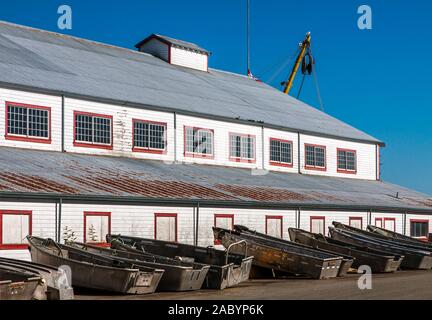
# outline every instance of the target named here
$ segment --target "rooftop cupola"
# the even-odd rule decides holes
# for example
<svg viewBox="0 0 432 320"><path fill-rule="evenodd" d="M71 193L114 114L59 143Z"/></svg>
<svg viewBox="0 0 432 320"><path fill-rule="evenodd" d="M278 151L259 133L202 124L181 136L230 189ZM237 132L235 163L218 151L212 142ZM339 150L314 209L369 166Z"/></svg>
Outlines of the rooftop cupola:
<svg viewBox="0 0 432 320"><path fill-rule="evenodd" d="M148 37L137 44L136 47L140 52L144 52L155 56L171 64L190 68L207 72L208 70L208 59L210 52L193 43L187 42L156 34L153 34Z"/></svg>

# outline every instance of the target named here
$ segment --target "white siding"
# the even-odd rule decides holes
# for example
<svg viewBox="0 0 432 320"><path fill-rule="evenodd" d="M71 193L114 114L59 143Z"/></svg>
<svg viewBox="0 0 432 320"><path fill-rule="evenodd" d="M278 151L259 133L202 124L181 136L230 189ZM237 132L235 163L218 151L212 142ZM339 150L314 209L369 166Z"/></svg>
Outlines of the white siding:
<svg viewBox="0 0 432 320"><path fill-rule="evenodd" d="M67 152L73 152L89 154L108 155L161 160L170 162L174 160L175 135L174 130L174 117L173 113L148 110L117 105L93 102L77 99L65 98L65 148ZM298 134L296 133L228 122L205 119L197 117L177 115L177 161L192 163L202 163L245 168L270 170L295 173L299 171ZM300 172L306 174L375 180L377 172L376 146L372 144L358 143L306 135L300 135ZM51 144L6 140L4 136L5 128L5 112L0 112L0 145L5 146L57 151L61 151L61 97L39 94L7 89L0 89L0 105L5 106L6 101L49 107L51 108ZM113 116L113 150L88 147L80 147L74 146L74 119L73 115L74 111L79 111ZM163 154L132 152L132 141L133 128L132 119L136 119L167 123L167 152ZM191 126L214 129L214 146L215 158L211 160L198 158L184 157L184 126ZM252 163L229 161L229 132L254 135L256 140L256 163ZM292 141L293 151L293 168L270 165L269 144L270 138ZM327 159L326 164L326 171L305 170L305 143L326 146ZM352 174L337 173L337 148L353 149L357 151L357 174Z"/></svg>
<svg viewBox="0 0 432 320"><path fill-rule="evenodd" d="M84 237L84 212L111 212L111 232L114 234L121 234L154 239L155 217L155 213L164 213L177 214L178 232L178 241L182 243L193 243L193 208L176 208L164 207L142 206L110 205L93 205L71 204L64 204L62 210L62 230L66 227L73 230L78 238L77 241L83 241Z"/></svg>
<svg viewBox="0 0 432 320"><path fill-rule="evenodd" d="M80 204L63 204L62 211L62 221L60 233L62 240L65 226L74 231L78 241L84 241L84 212L111 212L111 233L136 236L153 239L155 235L155 214L177 214L177 238L180 243L194 244L194 209L190 207L135 206L126 205ZM215 219L215 215L234 215L234 224L244 225L259 232L265 233L266 223L266 216L282 216L283 223L282 230L284 239L289 240L288 227L297 227L296 210L283 210L216 208L209 208L201 207L199 214L199 225L198 229L199 245L204 246L214 245L214 239L212 229ZM55 204L16 202L1 202L0 210L27 210L32 211L32 234L36 236L55 238ZM349 217L362 217L364 230L368 223L368 212L346 212L331 211L309 210L301 212L299 224L301 229L310 230L311 217L325 217L325 228L327 232L333 221L349 224ZM403 233L403 215L396 213L372 213L372 224L376 217L396 218L396 232ZM27 250L0 250L0 257L6 257L29 260L30 256ZM428 220L432 223L432 215L420 215L408 214L406 222L407 236L410 231L410 219ZM432 226L430 222L428 231L432 233Z"/></svg>
<svg viewBox="0 0 432 320"><path fill-rule="evenodd" d="M283 216L283 238L289 240L288 227L295 227L295 210L276 210L254 209L233 209L211 208L200 208L199 227L199 245L204 246L212 245L214 242L214 238L212 230L214 223L215 214L228 215L234 215L234 224L246 226L261 233L265 233L266 215Z"/></svg>
<svg viewBox="0 0 432 320"><path fill-rule="evenodd" d="M32 235L55 239L55 204L22 202L0 202L0 210L7 210L32 211ZM4 257L17 259L30 260L30 255L28 250L0 250L0 257Z"/></svg>
<svg viewBox="0 0 432 320"><path fill-rule="evenodd" d="M177 159L182 162L191 163L196 163L229 166L233 166L253 169L257 168L262 169L262 131L261 127L243 125L212 120L203 119L189 116L177 115L177 137L178 141L177 146ZM184 126L189 126L214 130L214 159L206 159L195 157L184 156ZM230 149L229 151L230 144L229 137L230 133L247 134L255 136L256 146L256 159L255 163L251 163L230 161L229 157Z"/></svg>
<svg viewBox="0 0 432 320"><path fill-rule="evenodd" d="M169 56L169 50L170 46L156 39L153 39L141 46L140 51L146 53L151 54L162 59L167 62L168 62Z"/></svg>
<svg viewBox="0 0 432 320"><path fill-rule="evenodd" d="M328 235L328 227L331 227L333 221L339 222L344 224L349 225L349 217L358 218L362 218L362 225L364 230L367 226L368 219L368 212L349 212L327 211L316 211L301 211L300 216L300 229L303 229L307 231L311 231L311 217L325 217L325 234Z"/></svg>
<svg viewBox="0 0 432 320"><path fill-rule="evenodd" d="M22 91L0 88L0 107L1 105L0 114L0 142L1 146L15 147L44 150L57 151L61 151L61 97L33 93ZM38 143L25 141L7 140L5 139L6 129L5 125L6 121L6 114L5 110L6 106L6 102L11 102L37 106L42 107L47 107L51 108L51 143Z"/></svg>
<svg viewBox="0 0 432 320"><path fill-rule="evenodd" d="M372 212L371 219L371 223L374 227L375 225L376 219L382 219L383 223L383 229L384 227L384 219L395 219L395 232L403 234L404 230L403 229L403 214L391 213L382 213Z"/></svg>
<svg viewBox="0 0 432 320"><path fill-rule="evenodd" d="M207 72L208 70L208 55L200 53L182 49L174 47L171 47L171 64L176 65L182 66L190 68Z"/></svg>
<svg viewBox="0 0 432 320"><path fill-rule="evenodd" d="M65 148L67 152L74 152L90 154L99 154L162 160L173 161L174 157L174 114L141 109L119 106L73 99L66 99L65 114ZM89 147L80 147L74 146L74 111L78 111L113 116L113 150L101 149ZM167 153L163 155L139 152L132 152L133 142L133 119L144 120L167 123Z"/></svg>
<svg viewBox="0 0 432 320"><path fill-rule="evenodd" d="M370 144L353 142L306 135L301 135L300 148L301 172L305 174L311 174L338 177L363 179L376 180L376 167L375 144ZM321 171L305 169L305 144L321 145L326 147L326 171ZM356 150L357 156L357 173L353 174L337 173L337 148Z"/></svg>

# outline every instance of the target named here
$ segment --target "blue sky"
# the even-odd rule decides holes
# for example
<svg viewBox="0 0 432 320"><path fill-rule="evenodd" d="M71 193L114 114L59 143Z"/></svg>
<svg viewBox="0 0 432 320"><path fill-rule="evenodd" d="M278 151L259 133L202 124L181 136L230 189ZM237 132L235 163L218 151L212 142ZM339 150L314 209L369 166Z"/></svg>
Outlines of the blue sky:
<svg viewBox="0 0 432 320"><path fill-rule="evenodd" d="M428 166L432 161L432 100L430 96L431 88L432 63L430 59L432 51L432 21L430 17L432 2L422 0L395 0L331 1L251 0L251 57L253 73L280 89L279 83L288 75L291 64L278 74L277 70L295 50L307 31L312 31L313 46L320 89L326 112L386 142L387 146L382 153L382 171L384 180L432 194L432 171ZM64 33L130 48L136 43L151 33L159 33L194 42L211 51L210 67L242 73L246 70L245 19L246 0L222 0L214 1L192 0L175 1L125 0L121 1L31 0L15 0L1 5L0 19L57 32L57 8L64 3L73 8L73 29ZM359 30L357 26L357 8L363 4L371 6L373 14L373 30ZM301 99L315 106L319 106L312 78L306 80ZM292 93L297 94L299 77Z"/></svg>

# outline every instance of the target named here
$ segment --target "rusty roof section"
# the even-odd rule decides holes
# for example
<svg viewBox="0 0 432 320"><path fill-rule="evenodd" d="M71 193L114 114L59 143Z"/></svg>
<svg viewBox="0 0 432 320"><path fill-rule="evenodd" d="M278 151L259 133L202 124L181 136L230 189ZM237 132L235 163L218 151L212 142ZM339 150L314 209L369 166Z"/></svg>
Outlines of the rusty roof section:
<svg viewBox="0 0 432 320"><path fill-rule="evenodd" d="M115 199L121 197L142 199L173 200L226 201L238 203L277 204L316 204L317 208L321 205L372 207L405 208L424 210L432 209L432 197L424 194L391 184L376 181L271 172L265 175L257 176L247 169L192 164L168 164L162 161L142 160L126 158L73 154L0 147L0 195L11 192L26 195L37 194L83 196L101 196Z"/></svg>

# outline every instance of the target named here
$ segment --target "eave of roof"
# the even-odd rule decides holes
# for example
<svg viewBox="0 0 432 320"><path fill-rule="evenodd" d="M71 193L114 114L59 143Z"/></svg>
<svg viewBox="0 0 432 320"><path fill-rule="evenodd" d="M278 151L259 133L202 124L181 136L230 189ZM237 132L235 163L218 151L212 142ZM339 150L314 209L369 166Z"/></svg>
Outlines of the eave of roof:
<svg viewBox="0 0 432 320"><path fill-rule="evenodd" d="M340 139L346 141L371 144L377 145L383 147L387 145L381 141L373 141L365 139L360 139L344 137L337 135L322 133L318 133L314 131L300 129L291 127L275 125L270 123L236 118L232 118L221 116L173 108L163 107L155 105L142 104L133 102L98 97L98 96L87 95L58 90L52 90L35 86L29 86L0 81L0 88L20 90L42 94L61 96L68 98L80 99L88 101L117 105L141 109L165 112L175 113L179 115L185 115L199 117L206 119L236 123L253 126L257 126L271 129L320 137L332 139Z"/></svg>
<svg viewBox="0 0 432 320"><path fill-rule="evenodd" d="M194 164L167 164L161 161L102 156L73 154L0 147L0 198L5 199L11 198L30 199L56 199L61 198L72 201L103 201L131 203L165 203L173 205L184 205L198 203L209 206L277 208L281 209L296 208L346 209L359 210L381 210L397 212L411 211L432 213L432 197L398 186L382 182L344 178L336 178L272 172L262 176L252 175L251 170Z"/></svg>

